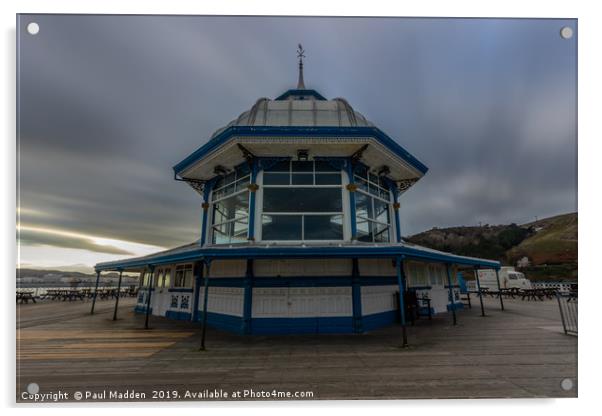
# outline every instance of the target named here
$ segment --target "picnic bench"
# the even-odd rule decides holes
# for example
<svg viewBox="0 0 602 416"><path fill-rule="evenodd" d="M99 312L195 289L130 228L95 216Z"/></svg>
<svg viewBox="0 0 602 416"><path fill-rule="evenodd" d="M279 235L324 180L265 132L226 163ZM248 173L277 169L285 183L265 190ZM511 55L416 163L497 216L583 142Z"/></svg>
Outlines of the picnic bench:
<svg viewBox="0 0 602 416"><path fill-rule="evenodd" d="M24 303L28 303L30 299L33 303L37 303L36 302L33 291L17 291L16 294L16 302L19 303L23 304Z"/></svg>

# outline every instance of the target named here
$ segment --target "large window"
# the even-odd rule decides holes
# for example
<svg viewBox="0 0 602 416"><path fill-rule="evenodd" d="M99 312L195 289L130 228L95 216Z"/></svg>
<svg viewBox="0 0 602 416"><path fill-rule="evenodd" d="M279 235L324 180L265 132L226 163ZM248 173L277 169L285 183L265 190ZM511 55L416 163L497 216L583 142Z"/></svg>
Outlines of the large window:
<svg viewBox="0 0 602 416"><path fill-rule="evenodd" d="M343 214L341 176L341 172L326 162L318 161L284 161L276 164L263 173L263 194L262 239L275 241L286 240L304 241L309 240L343 240Z"/></svg>
<svg viewBox="0 0 602 416"><path fill-rule="evenodd" d="M249 195L248 186L250 177L248 166L244 164L238 167L232 172L226 175L216 183L212 196L212 240L213 244L223 244L244 242L247 241L249 206Z"/></svg>
<svg viewBox="0 0 602 416"><path fill-rule="evenodd" d="M391 236L390 194L382 178L369 172L366 168L360 168L355 170L354 179L358 187L355 197L356 205L356 213L357 237L359 241L370 242L391 242Z"/></svg>

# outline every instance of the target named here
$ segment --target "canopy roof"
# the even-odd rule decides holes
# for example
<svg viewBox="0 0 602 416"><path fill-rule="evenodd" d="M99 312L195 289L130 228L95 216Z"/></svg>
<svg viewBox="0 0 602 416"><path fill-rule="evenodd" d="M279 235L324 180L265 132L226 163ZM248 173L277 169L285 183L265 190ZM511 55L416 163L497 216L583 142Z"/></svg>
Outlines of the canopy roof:
<svg viewBox="0 0 602 416"><path fill-rule="evenodd" d="M317 244L273 244L250 243L231 245L216 245L203 247L196 242L168 250L141 257L109 262L100 263L95 266L96 271L127 270L139 270L149 266L205 260L232 259L276 259L321 258L387 258L402 257L416 260L442 262L453 264L499 269L501 265L496 261L456 255L404 242L400 243L380 244L355 242L351 243Z"/></svg>
<svg viewBox="0 0 602 416"><path fill-rule="evenodd" d="M207 180L214 176L214 170L217 165L230 169L244 161L244 157L237 145L241 144L254 154L265 157L280 156L295 157L298 149L308 150L311 157L350 156L368 144L362 155L362 162L371 167L376 168L386 165L390 170L390 177L395 180L417 180L427 172L427 167L355 109L343 98L328 100L313 89L294 89L287 91L275 99L261 98L248 110L244 112L225 126L215 131L209 141L172 168L177 176L197 180Z"/></svg>

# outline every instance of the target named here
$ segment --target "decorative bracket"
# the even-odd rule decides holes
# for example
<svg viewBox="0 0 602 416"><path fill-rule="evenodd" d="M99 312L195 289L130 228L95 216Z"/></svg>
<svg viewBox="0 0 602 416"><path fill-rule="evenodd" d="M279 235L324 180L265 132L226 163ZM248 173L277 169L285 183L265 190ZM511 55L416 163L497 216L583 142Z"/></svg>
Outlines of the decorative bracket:
<svg viewBox="0 0 602 416"><path fill-rule="evenodd" d="M398 181L396 181L398 190L400 195L406 191L418 181L418 179L414 178L412 179L406 179Z"/></svg>

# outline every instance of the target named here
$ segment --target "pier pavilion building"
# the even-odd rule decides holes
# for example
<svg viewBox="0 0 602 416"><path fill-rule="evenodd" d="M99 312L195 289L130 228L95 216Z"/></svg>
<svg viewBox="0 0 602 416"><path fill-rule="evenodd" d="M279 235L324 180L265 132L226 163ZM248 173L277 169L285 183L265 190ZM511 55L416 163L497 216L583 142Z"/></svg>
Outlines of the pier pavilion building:
<svg viewBox="0 0 602 416"><path fill-rule="evenodd" d="M298 85L273 99L260 97L249 109L218 130L201 146L173 167L175 179L198 193L202 209L199 241L146 256L96 264L97 285L103 271L140 272L140 287L136 312L154 315L181 320L201 321L210 326L243 334L335 333L361 333L397 323L405 327L404 293L415 292L418 298L428 297L431 313L453 313L461 306L456 278L457 267L500 269L500 262L456 255L411 244L403 240L399 213L402 207L405 192L427 173L427 167L392 138L372 123L342 98L327 99L317 91L305 87L301 50Z"/></svg>

